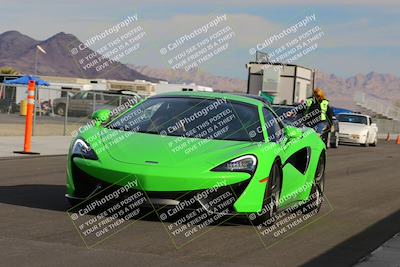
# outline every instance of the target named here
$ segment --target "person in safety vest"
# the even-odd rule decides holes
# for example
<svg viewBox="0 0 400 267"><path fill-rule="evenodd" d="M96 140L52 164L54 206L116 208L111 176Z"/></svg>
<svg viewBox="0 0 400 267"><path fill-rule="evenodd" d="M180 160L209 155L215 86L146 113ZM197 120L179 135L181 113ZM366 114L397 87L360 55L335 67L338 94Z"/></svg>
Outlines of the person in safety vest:
<svg viewBox="0 0 400 267"><path fill-rule="evenodd" d="M306 110L305 114L306 118L306 127L314 128L317 133L321 136L329 130L332 125L332 118L333 114L332 110L329 105L329 100L327 100L322 89L316 88L313 92L313 97L306 99Z"/></svg>

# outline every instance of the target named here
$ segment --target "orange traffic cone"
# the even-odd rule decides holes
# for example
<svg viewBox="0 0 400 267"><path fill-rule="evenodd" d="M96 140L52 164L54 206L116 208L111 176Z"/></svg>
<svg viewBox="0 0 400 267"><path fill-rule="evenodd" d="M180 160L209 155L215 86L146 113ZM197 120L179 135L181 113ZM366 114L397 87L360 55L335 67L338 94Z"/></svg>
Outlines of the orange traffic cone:
<svg viewBox="0 0 400 267"><path fill-rule="evenodd" d="M390 141L390 134L388 132L386 139L384 140L389 141Z"/></svg>
<svg viewBox="0 0 400 267"><path fill-rule="evenodd" d="M398 135L396 140L396 144L400 145L400 135Z"/></svg>

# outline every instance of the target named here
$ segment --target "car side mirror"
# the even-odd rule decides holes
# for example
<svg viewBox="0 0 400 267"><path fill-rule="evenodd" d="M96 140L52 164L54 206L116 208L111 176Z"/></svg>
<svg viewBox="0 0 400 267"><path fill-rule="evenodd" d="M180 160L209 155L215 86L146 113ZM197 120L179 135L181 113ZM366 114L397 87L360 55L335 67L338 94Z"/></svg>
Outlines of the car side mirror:
<svg viewBox="0 0 400 267"><path fill-rule="evenodd" d="M107 109L100 109L102 110L98 110L94 112L93 111L92 118L95 122L96 127L97 126L99 126L103 123L108 122L111 116L111 111Z"/></svg>
<svg viewBox="0 0 400 267"><path fill-rule="evenodd" d="M291 126L285 126L284 131L285 135L290 139L294 139L302 137L302 133L303 134L301 130L295 127Z"/></svg>

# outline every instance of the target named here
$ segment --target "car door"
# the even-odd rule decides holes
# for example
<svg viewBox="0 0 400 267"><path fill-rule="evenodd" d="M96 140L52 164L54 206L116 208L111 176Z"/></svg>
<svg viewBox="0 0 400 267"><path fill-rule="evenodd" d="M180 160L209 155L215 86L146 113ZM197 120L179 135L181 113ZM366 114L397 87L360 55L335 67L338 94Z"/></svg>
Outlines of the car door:
<svg viewBox="0 0 400 267"><path fill-rule="evenodd" d="M279 144L280 151L278 153L282 162L282 171L283 175L280 199L280 207L284 208L297 200L299 194L304 193L300 190L306 182L306 173L308 168L311 150L302 140L302 137L295 140L294 139L290 140L285 134L284 129L285 125L280 120L269 108L265 107L263 110L264 119L265 119L268 136L269 141Z"/></svg>
<svg viewBox="0 0 400 267"><path fill-rule="evenodd" d="M95 97L95 93L93 92L87 92L87 94L82 99L82 104L81 108L82 112L86 115L89 115L93 113L96 109L96 102L94 98ZM98 94L95 98L99 98Z"/></svg>
<svg viewBox="0 0 400 267"><path fill-rule="evenodd" d="M93 111L93 92L84 91L79 93L74 97L73 98L71 102L71 109L75 112L80 114L87 115L91 114Z"/></svg>
<svg viewBox="0 0 400 267"><path fill-rule="evenodd" d="M85 92L79 92L72 96L69 100L69 111L73 113L77 113L79 112L79 108L81 104L81 100L82 96Z"/></svg>

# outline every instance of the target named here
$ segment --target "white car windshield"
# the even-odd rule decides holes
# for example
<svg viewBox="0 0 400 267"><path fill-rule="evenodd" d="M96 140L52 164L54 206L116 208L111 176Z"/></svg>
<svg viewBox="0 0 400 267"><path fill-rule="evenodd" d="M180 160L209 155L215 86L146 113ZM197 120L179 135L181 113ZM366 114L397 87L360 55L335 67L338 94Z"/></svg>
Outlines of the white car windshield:
<svg viewBox="0 0 400 267"><path fill-rule="evenodd" d="M345 122L352 123L363 124L368 125L368 122L367 117L363 116L348 114L339 114L337 117L339 122Z"/></svg>

